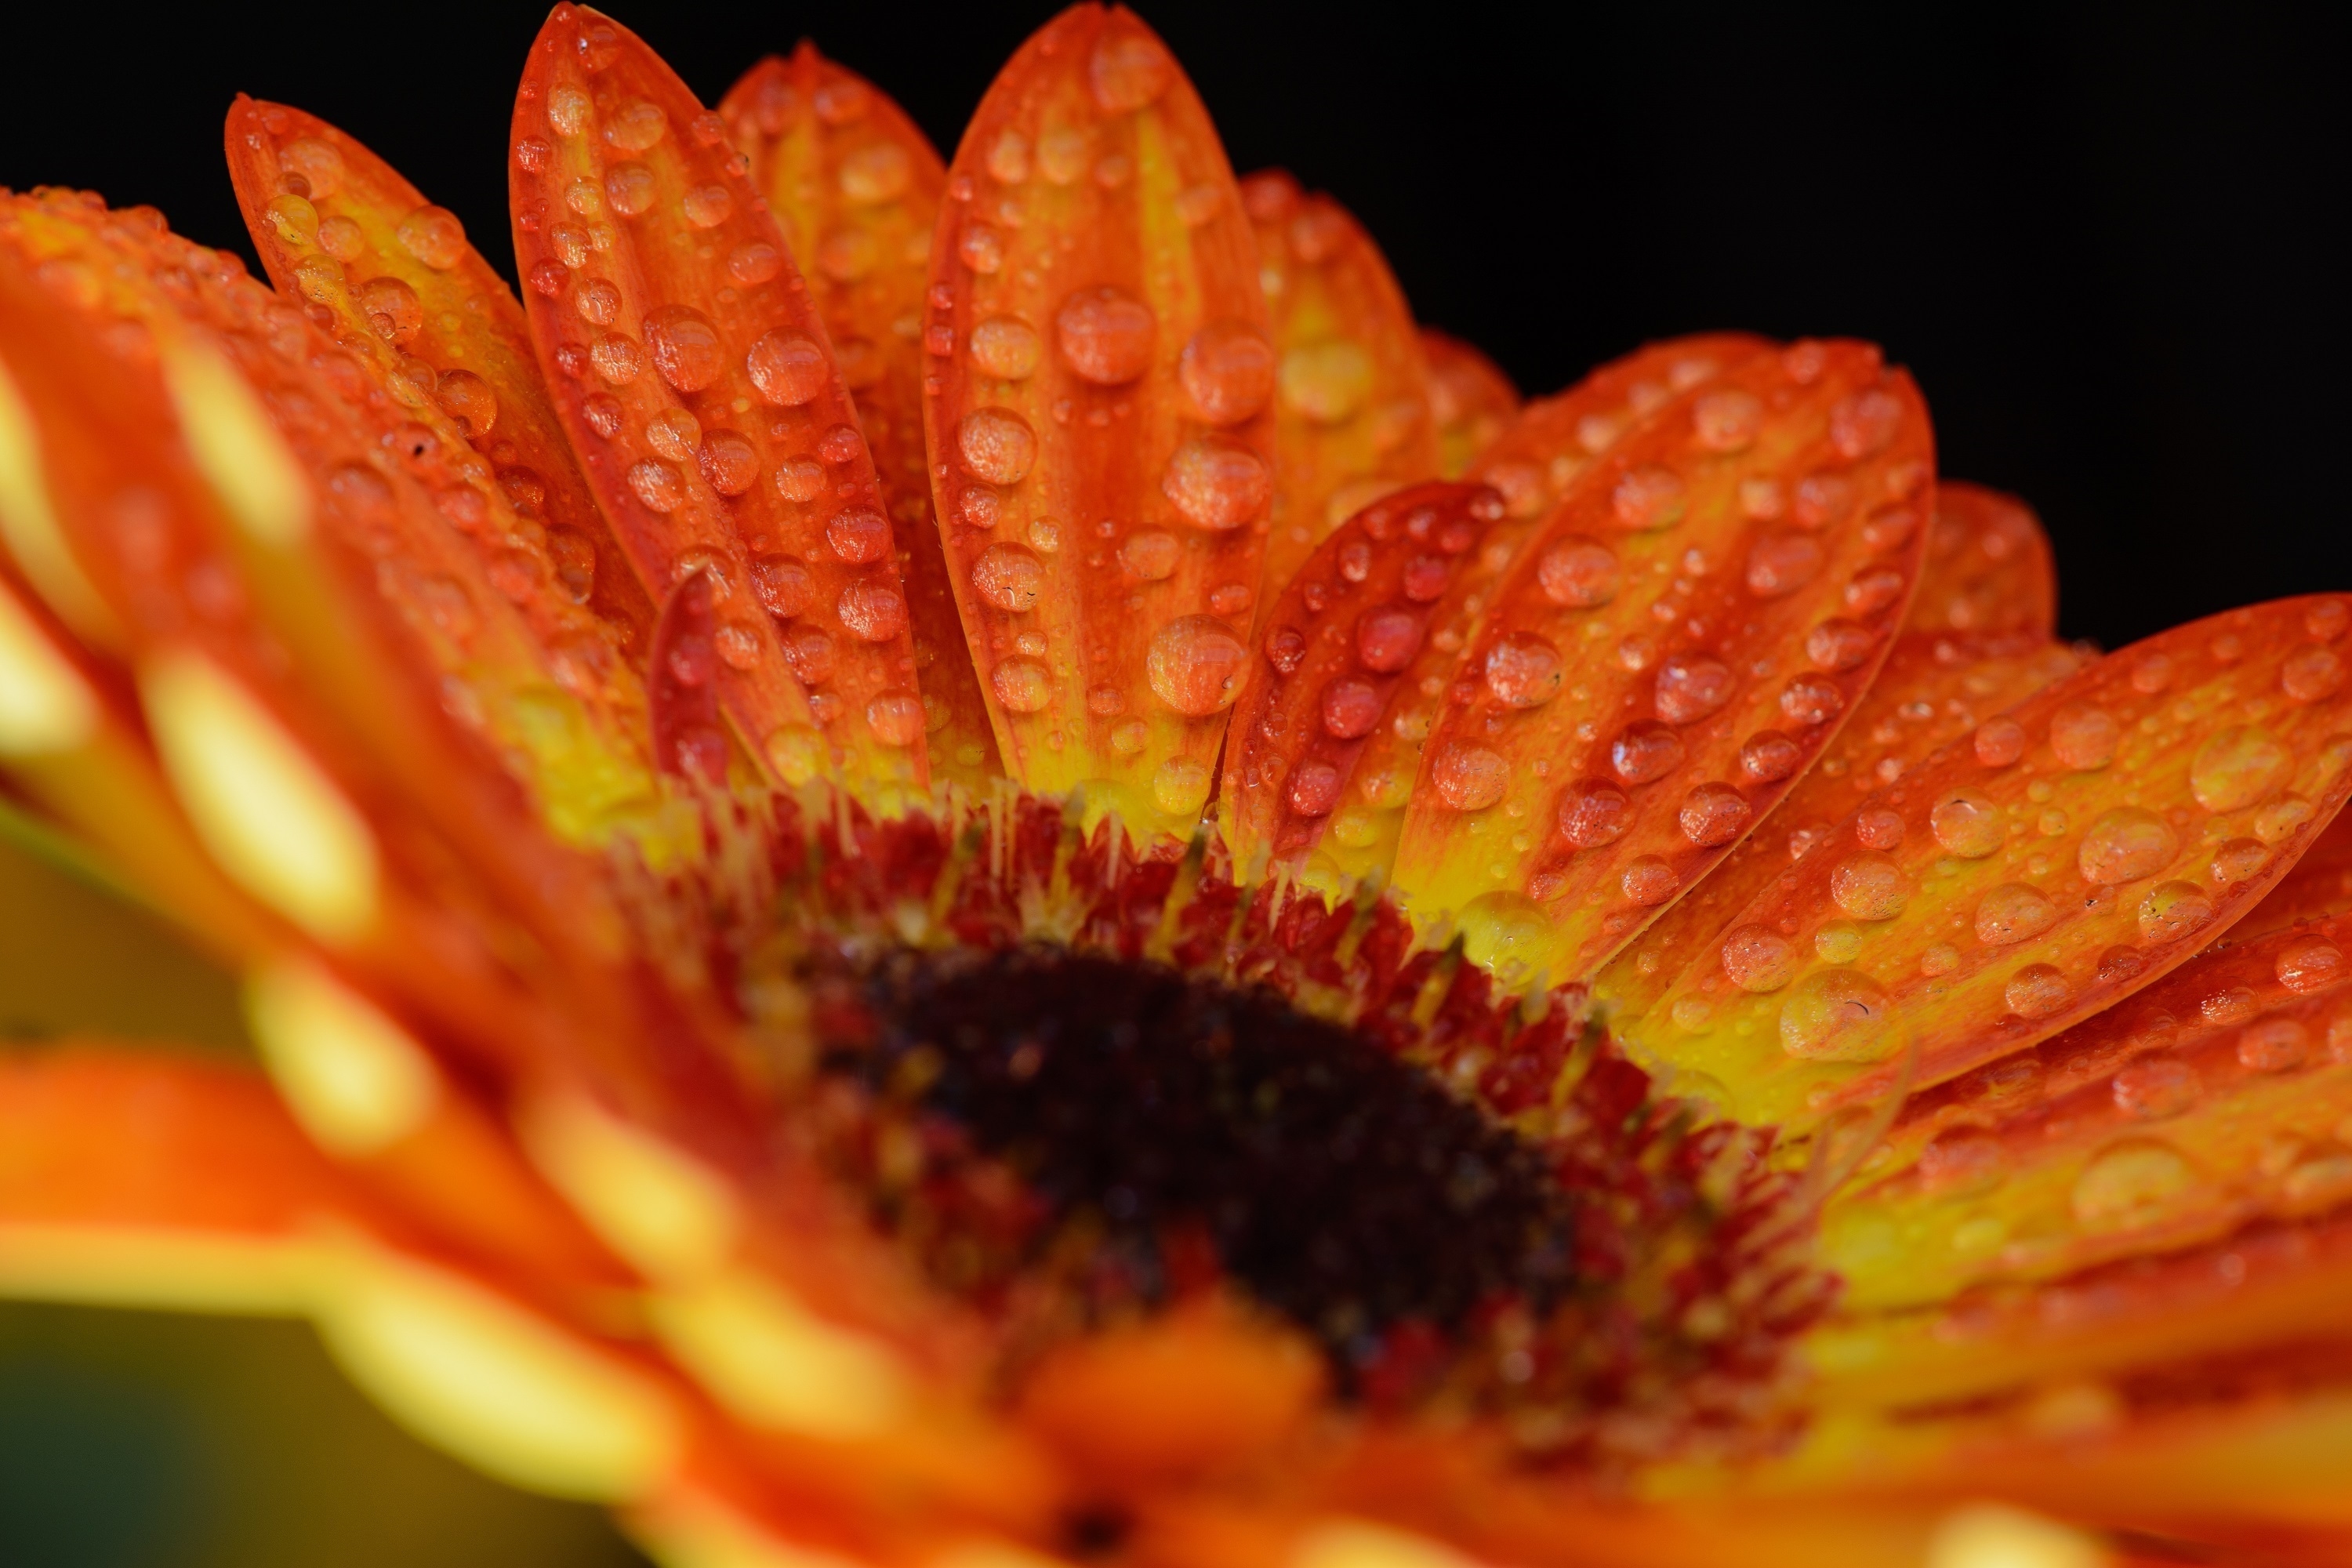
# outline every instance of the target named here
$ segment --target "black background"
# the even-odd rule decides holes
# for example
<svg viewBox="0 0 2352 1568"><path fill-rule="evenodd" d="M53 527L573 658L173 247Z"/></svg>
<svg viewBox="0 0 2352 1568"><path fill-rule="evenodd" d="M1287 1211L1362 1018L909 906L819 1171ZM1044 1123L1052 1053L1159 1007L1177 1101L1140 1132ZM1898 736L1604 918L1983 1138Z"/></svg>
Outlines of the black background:
<svg viewBox="0 0 2352 1568"><path fill-rule="evenodd" d="M2352 586L2345 473L2352 414L2342 227L2348 193L2344 54L2317 14L1900 6L1790 15L1778 5L1549 8L1541 17L1461 4L1412 11L1260 4L1147 7L1200 86L1241 171L1279 163L1349 204L1381 239L1421 317L1485 345L1529 392L1550 391L1642 340L1709 327L1873 337L1918 375L1936 414L1943 471L2018 490L2042 510L2061 559L2063 629L2111 647L2185 618L2283 593ZM0 184L69 183L162 207L189 236L244 247L217 147L222 111L238 89L318 111L367 142L461 218L495 262L509 267L502 155L515 75L542 12L536 5L310 4L195 6L136 19L92 3L1 25ZM1003 59L1047 7L787 4L640 7L623 13L710 100L755 58L803 35L898 96L945 150Z"/></svg>

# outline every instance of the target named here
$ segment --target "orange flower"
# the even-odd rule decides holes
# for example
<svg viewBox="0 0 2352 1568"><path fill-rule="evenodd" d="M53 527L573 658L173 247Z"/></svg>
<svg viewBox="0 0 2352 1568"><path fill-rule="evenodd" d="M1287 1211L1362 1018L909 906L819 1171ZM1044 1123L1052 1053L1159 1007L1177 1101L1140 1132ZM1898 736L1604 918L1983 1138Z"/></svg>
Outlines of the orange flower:
<svg viewBox="0 0 2352 1568"><path fill-rule="evenodd" d="M2021 504L1937 478L1920 394L1869 344L1716 335L1650 346L1527 408L1475 351L1417 330L1375 246L1344 210L1276 173L1239 182L1173 58L1132 15L1083 5L1022 48L945 166L895 105L803 45L706 110L635 36L594 12L560 5L529 56L509 148L520 305L444 212L344 133L292 108L239 100L226 130L231 173L276 292L140 211L55 189L0 198L0 747L15 798L237 966L268 1078L79 1044L0 1068L0 1288L25 1296L309 1314L354 1377L415 1428L509 1480L610 1503L666 1563L1403 1567L1500 1563L2332 1561L2352 1547L2342 1293L2352 1268L2352 1003L2336 810L2352 786L2351 597L2318 595L2229 613L2102 658L2054 641L2048 547Z"/></svg>

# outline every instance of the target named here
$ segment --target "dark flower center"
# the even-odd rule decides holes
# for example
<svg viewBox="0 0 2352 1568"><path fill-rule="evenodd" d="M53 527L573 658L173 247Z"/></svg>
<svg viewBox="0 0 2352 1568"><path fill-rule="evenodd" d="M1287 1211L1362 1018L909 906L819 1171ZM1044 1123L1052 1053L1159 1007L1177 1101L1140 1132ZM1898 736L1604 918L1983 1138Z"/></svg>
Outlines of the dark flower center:
<svg viewBox="0 0 2352 1568"><path fill-rule="evenodd" d="M1406 1325L1452 1337L1480 1311L1507 1305L1544 1316L1574 1284L1571 1211L1542 1153L1409 1065L1344 1027L1299 1012L1266 992L1237 990L1160 966L1032 946L982 954L897 954L868 973L848 1026L829 1028L824 1068L866 1087L874 1108L868 1185L886 1225L913 1242L945 1284L985 1297L1043 1268L1074 1290L1080 1317L1155 1304L1210 1279L1233 1279L1323 1342L1345 1384Z"/></svg>

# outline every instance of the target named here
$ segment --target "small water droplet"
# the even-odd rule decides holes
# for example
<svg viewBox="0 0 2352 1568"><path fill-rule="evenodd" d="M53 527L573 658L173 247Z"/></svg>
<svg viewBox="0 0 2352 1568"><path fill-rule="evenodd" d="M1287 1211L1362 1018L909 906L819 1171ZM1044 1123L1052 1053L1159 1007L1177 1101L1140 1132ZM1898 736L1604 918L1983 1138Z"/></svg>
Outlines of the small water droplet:
<svg viewBox="0 0 2352 1568"><path fill-rule="evenodd" d="M1798 983L1780 1009L1779 1031L1781 1047L1788 1055L1809 1060L1863 1063L1885 1060L1900 1047L1901 1035L1892 998L1875 980L1856 969L1835 967L1815 972Z"/></svg>
<svg viewBox="0 0 2352 1568"><path fill-rule="evenodd" d="M697 461L707 481L720 494L731 497L748 493L757 481L760 469L758 453L750 440L737 432L723 429L710 432L704 439Z"/></svg>
<svg viewBox="0 0 2352 1568"><path fill-rule="evenodd" d="M1011 409L985 406L967 414L957 426L957 447L964 469L975 477L998 485L1013 485L1027 476L1036 458L1036 437L1025 419Z"/></svg>
<svg viewBox="0 0 2352 1568"><path fill-rule="evenodd" d="M801 406L812 401L824 392L830 379L830 368L824 350L806 334L786 329L774 329L762 335L746 353L746 370L763 401L778 406Z"/></svg>
<svg viewBox="0 0 2352 1568"><path fill-rule="evenodd" d="M1561 838L1570 847L1580 849L1594 847L1616 841L1631 825L1632 810L1629 797L1615 783L1601 779L1581 779L1561 793L1556 810L1556 827Z"/></svg>
<svg viewBox="0 0 2352 1568"><path fill-rule="evenodd" d="M1658 466L1631 469L1621 478L1612 493L1612 514L1618 525L1630 531L1643 531L1669 527L1681 520L1686 504L1684 481L1675 471Z"/></svg>
<svg viewBox="0 0 2352 1568"><path fill-rule="evenodd" d="M786 500L803 503L813 501L824 492L826 483L824 466L809 458L786 459L778 465L773 482L778 494Z"/></svg>
<svg viewBox="0 0 2352 1568"><path fill-rule="evenodd" d="M886 690L869 700L865 713L869 730L883 743L896 747L912 747L921 740L927 730L928 716L920 696L910 690Z"/></svg>
<svg viewBox="0 0 2352 1568"><path fill-rule="evenodd" d="M1895 439L1904 418L1904 405L1895 395L1874 387L1842 401L1832 411L1830 432L1832 445L1840 456L1850 461L1857 461L1885 449Z"/></svg>
<svg viewBox="0 0 2352 1568"><path fill-rule="evenodd" d="M625 162L612 165L604 174L604 195L613 210L624 217L635 217L650 210L658 195L659 184L653 172L642 163ZM583 216L594 216L593 210L583 207Z"/></svg>
<svg viewBox="0 0 2352 1568"><path fill-rule="evenodd" d="M1815 577L1826 559L1820 542L1810 533L1782 529L1765 535L1751 547L1744 578L1750 592L1759 597L1780 597L1794 592Z"/></svg>
<svg viewBox="0 0 2352 1568"><path fill-rule="evenodd" d="M1799 955L1786 938L1764 926L1751 924L1737 928L1726 936L1719 950L1725 972L1734 984L1751 993L1763 994L1780 989L1794 978L1800 966Z"/></svg>
<svg viewBox="0 0 2352 1568"><path fill-rule="evenodd" d="M668 464L646 458L635 464L626 472L626 481L638 500L648 509L667 515L683 503L685 497L684 484L677 471Z"/></svg>
<svg viewBox="0 0 2352 1568"><path fill-rule="evenodd" d="M1685 837L1701 847L1716 847L1732 842L1744 831L1752 811L1745 798L1728 784L1713 782L1697 784L1685 798L1678 812L1678 823Z"/></svg>
<svg viewBox="0 0 2352 1568"><path fill-rule="evenodd" d="M1793 740L1776 731L1766 730L1752 735L1741 745L1740 761L1743 774L1753 782L1761 784L1777 782L1790 776L1802 761L1803 751Z"/></svg>
<svg viewBox="0 0 2352 1568"><path fill-rule="evenodd" d="M1291 811L1302 816L1318 817L1328 815L1338 804L1343 782L1339 770L1328 762L1314 760L1303 763L1292 776L1287 797Z"/></svg>
<svg viewBox="0 0 2352 1568"><path fill-rule="evenodd" d="M1148 106L1168 90L1177 69L1162 45L1141 30L1141 24L1122 13L1115 13L1106 24L1090 54L1087 68L1088 87L1097 104L1106 114L1125 114Z"/></svg>
<svg viewBox="0 0 2352 1568"><path fill-rule="evenodd" d="M1720 660L1699 653L1677 653L1662 661L1655 678L1654 706L1659 719L1672 725L1690 724L1719 710L1732 697L1738 681L1728 666Z"/></svg>
<svg viewBox="0 0 2352 1568"><path fill-rule="evenodd" d="M885 582L859 579L844 587L835 606L842 623L854 636L869 642L887 642L905 634L908 626L908 612L903 595Z"/></svg>
<svg viewBox="0 0 2352 1568"><path fill-rule="evenodd" d="M1556 696L1563 682L1565 671L1561 657L1550 641L1533 632L1511 632L1499 638L1487 652L1483 668L1486 684L1496 699L1509 707L1523 709L1538 707Z"/></svg>
<svg viewBox="0 0 2352 1568"><path fill-rule="evenodd" d="M1364 614L1357 623L1357 658L1365 668L1381 673L1394 673L1403 669L1420 650L1426 631L1424 619L1417 611L1393 605L1377 607Z"/></svg>
<svg viewBox="0 0 2352 1568"><path fill-rule="evenodd" d="M2137 925L2144 941L2161 943L2185 937L2204 926L2212 917L2215 908L2210 896L2191 883L2168 880L2157 886L2143 899L2137 913Z"/></svg>
<svg viewBox="0 0 2352 1568"><path fill-rule="evenodd" d="M826 540L835 557L850 564L869 564L888 559L894 548L889 521L876 508L852 505L835 514L825 524Z"/></svg>
<svg viewBox="0 0 2352 1568"><path fill-rule="evenodd" d="M2300 1021L2288 1017L2271 1017L2250 1024L2240 1035L2236 1048L2237 1060L2250 1070L2267 1073L2285 1071L2304 1064L2313 1045L2309 1029Z"/></svg>
<svg viewBox="0 0 2352 1568"><path fill-rule="evenodd" d="M495 426L498 413L497 397L486 381L468 370L454 369L439 374L435 390L435 400L443 412L461 426L469 439L478 440L487 436Z"/></svg>
<svg viewBox="0 0 2352 1568"><path fill-rule="evenodd" d="M1339 740L1355 740L1370 734L1377 726L1385 707L1380 690L1373 683L1360 677L1343 676L1327 684L1321 695L1319 709L1321 724L1326 733Z"/></svg>
<svg viewBox="0 0 2352 1568"><path fill-rule="evenodd" d="M416 260L436 270L447 270L457 266L467 253L461 220L443 207L427 205L413 210L399 222L395 233L400 245Z"/></svg>
<svg viewBox="0 0 2352 1568"><path fill-rule="evenodd" d="M716 381L724 368L725 352L719 331L707 317L687 306L672 305L657 308L645 317L646 343L663 379L678 391L690 393L703 390Z"/></svg>
<svg viewBox="0 0 2352 1568"><path fill-rule="evenodd" d="M1671 865L1657 856L1641 856L1628 862L1620 878L1621 890L1628 901L1640 906L1648 907L1665 902L1680 887L1679 878Z"/></svg>
<svg viewBox="0 0 2352 1568"><path fill-rule="evenodd" d="M1351 341L1341 340L1294 347L1281 356L1277 381L1285 405L1315 425L1334 426L1345 423L1360 411L1374 388L1375 366L1364 347Z"/></svg>
<svg viewBox="0 0 2352 1568"><path fill-rule="evenodd" d="M1263 410L1276 387L1276 364L1273 350L1256 330L1242 322L1213 322L1192 334L1179 361L1179 378L1197 414L1211 425L1229 426L1247 420Z"/></svg>
<svg viewBox="0 0 2352 1568"><path fill-rule="evenodd" d="M646 359L645 351L635 339L623 332L600 333L590 347L589 360L598 374L607 384L616 386L632 384L644 371Z"/></svg>
<svg viewBox="0 0 2352 1568"><path fill-rule="evenodd" d="M1044 710L1052 701L1053 681L1051 671L1041 659L1026 657L1015 657L1000 661L991 673L991 685L1000 703L1010 712L1029 713Z"/></svg>
<svg viewBox="0 0 2352 1568"><path fill-rule="evenodd" d="M2011 1011L2027 1019L2045 1018L2062 1010L2072 999L2072 988L2062 972L2052 964L2039 963L2023 966L2007 982L2003 995Z"/></svg>
<svg viewBox="0 0 2352 1568"><path fill-rule="evenodd" d="M1810 631L1805 641L1806 655L1816 668L1831 672L1853 670L1867 661L1877 645L1878 636L1871 629L1853 621L1840 617L1822 621Z"/></svg>
<svg viewBox="0 0 2352 1568"><path fill-rule="evenodd" d="M1181 558L1181 543L1175 535L1163 530L1145 529L1131 534L1119 547L1118 559L1124 567L1144 582L1163 581L1174 573Z"/></svg>
<svg viewBox="0 0 2352 1568"><path fill-rule="evenodd" d="M2015 763L2023 755L2027 743L2027 737L2021 726L2012 720L1999 718L1981 724L1974 734L1973 748L1979 762L1990 767L2005 767Z"/></svg>
<svg viewBox="0 0 2352 1568"><path fill-rule="evenodd" d="M2024 883L2008 883L1990 889L1979 900L1974 919L1974 929L1979 941L1988 946L2010 945L2040 935L2056 922L2059 910L2041 890Z"/></svg>
<svg viewBox="0 0 2352 1568"><path fill-rule="evenodd" d="M1693 432L1699 445L1707 450L1728 453L1743 450L1753 442L1761 426L1764 410L1761 402L1751 394L1735 389L1721 389L1700 395L1693 405Z"/></svg>
<svg viewBox="0 0 2352 1568"><path fill-rule="evenodd" d="M2281 670L2281 688L2288 697L2298 702L2315 702L2334 695L2345 683L2345 669L2342 658L2331 648L2313 645L2297 650L2285 660Z"/></svg>
<svg viewBox="0 0 2352 1568"><path fill-rule="evenodd" d="M1913 889L1908 877L1892 858L1881 853L1866 851L1845 858L1832 868L1831 879L1832 899L1843 912L1858 920L1874 921L1892 920L1901 914Z"/></svg>
<svg viewBox="0 0 2352 1568"><path fill-rule="evenodd" d="M1666 775L1684 762L1684 748L1680 738L1670 726L1653 721L1640 721L1627 726L1611 744L1611 763L1618 777L1627 784L1647 784Z"/></svg>
<svg viewBox="0 0 2352 1568"><path fill-rule="evenodd" d="M2280 951L2274 963L2274 972L2280 983L2296 994L2308 994L2327 987L2345 976L2345 957L2341 949L2323 936L2310 935L2295 939Z"/></svg>
<svg viewBox="0 0 2352 1568"><path fill-rule="evenodd" d="M781 727L769 734L761 749L779 777L789 786L797 787L808 784L825 770L828 752L822 734L812 726L794 724Z"/></svg>
<svg viewBox="0 0 2352 1568"><path fill-rule="evenodd" d="M724 223L732 214L734 197L724 184L701 184L689 189L681 200L681 210L688 224L697 228L709 229Z"/></svg>
<svg viewBox="0 0 2352 1568"><path fill-rule="evenodd" d="M2050 721L2050 740L2054 753L2063 766L2082 772L2105 767L2113 759L2121 736L2121 727L2114 716L2104 710L2088 704L2071 704L2060 709Z"/></svg>
<svg viewBox="0 0 2352 1568"><path fill-rule="evenodd" d="M985 162L989 174L1001 184L1011 185L1024 183L1030 174L1030 143L1018 131L1007 130L1000 133L990 148Z"/></svg>

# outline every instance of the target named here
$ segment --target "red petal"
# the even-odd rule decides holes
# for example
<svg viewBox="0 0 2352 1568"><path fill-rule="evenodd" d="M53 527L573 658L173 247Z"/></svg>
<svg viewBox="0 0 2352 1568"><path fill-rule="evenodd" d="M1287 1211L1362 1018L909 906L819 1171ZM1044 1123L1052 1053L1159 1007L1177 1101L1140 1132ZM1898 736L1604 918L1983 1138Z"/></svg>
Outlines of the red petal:
<svg viewBox="0 0 2352 1568"><path fill-rule="evenodd" d="M992 729L966 649L933 510L922 427L923 353L919 339L931 241L947 173L926 136L888 97L803 41L789 61L771 57L745 74L719 106L735 142L751 159L751 177L782 226L831 338L869 445L894 531L912 627L919 689L928 711L932 774L976 789L999 773Z"/></svg>
<svg viewBox="0 0 2352 1568"><path fill-rule="evenodd" d="M1166 47L1129 14L1083 5L1063 14L1027 43L989 90L956 157L937 240L926 332L929 448L954 587L1009 773L1032 790L1056 794L1084 785L1089 802L1145 833L1190 831L1207 795L1229 706L1239 694L1273 482L1272 361L1252 238L1214 127Z"/></svg>

